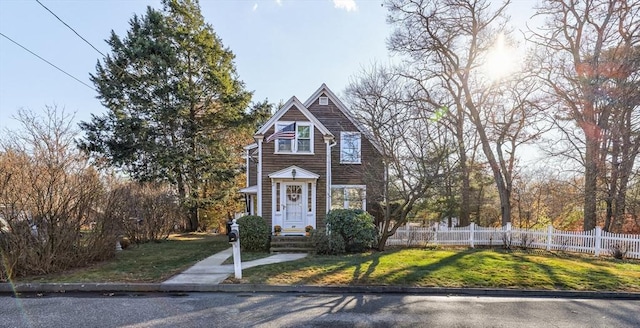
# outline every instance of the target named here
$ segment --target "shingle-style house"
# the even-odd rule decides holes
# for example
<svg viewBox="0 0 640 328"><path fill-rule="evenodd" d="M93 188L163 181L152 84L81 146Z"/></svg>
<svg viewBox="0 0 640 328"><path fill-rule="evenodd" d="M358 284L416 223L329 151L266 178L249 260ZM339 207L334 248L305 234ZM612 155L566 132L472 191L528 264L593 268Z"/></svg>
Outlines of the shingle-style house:
<svg viewBox="0 0 640 328"><path fill-rule="evenodd" d="M282 227L282 235L300 235L305 233L305 227L321 228L326 214L329 210L337 208L359 208L367 210L379 193L378 186L383 178L379 166L381 155L379 147L367 136L367 132L329 88L324 84L303 103L293 96L254 134L255 143L246 146L247 187L240 190L246 195L248 214L262 216L273 229L276 225Z"/></svg>

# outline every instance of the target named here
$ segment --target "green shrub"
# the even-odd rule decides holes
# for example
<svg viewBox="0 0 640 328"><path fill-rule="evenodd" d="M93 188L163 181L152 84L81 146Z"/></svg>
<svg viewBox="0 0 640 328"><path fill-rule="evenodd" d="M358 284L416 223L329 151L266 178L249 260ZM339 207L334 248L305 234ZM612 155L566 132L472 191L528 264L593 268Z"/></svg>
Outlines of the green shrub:
<svg viewBox="0 0 640 328"><path fill-rule="evenodd" d="M376 241L377 235L373 217L365 211L356 209L336 209L329 212L325 220L325 224L329 229L331 235L341 236L346 252L361 252L372 247Z"/></svg>
<svg viewBox="0 0 640 328"><path fill-rule="evenodd" d="M243 251L268 251L270 240L270 229L262 217L249 215L239 218L237 221L240 233L240 245Z"/></svg>
<svg viewBox="0 0 640 328"><path fill-rule="evenodd" d="M321 229L317 230L311 230L311 241L314 248L316 254L325 255L336 255L345 253L345 245L343 240L341 236L334 234L329 235L325 229Z"/></svg>

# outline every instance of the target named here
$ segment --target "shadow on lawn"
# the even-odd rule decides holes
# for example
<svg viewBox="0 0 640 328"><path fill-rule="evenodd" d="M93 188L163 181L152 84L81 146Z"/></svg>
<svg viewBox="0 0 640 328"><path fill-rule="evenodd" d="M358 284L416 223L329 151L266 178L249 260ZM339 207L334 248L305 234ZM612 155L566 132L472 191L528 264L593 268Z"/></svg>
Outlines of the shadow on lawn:
<svg viewBox="0 0 640 328"><path fill-rule="evenodd" d="M432 274L443 270L456 271L473 269L473 266L485 260L481 258L469 258L476 250L465 250L463 251L455 251L451 255L437 259L430 263L421 265L413 265L401 266L384 274L379 276L379 280L386 281L392 285L411 285L416 286L423 278Z"/></svg>
<svg viewBox="0 0 640 328"><path fill-rule="evenodd" d="M365 282L369 280L371 275L376 269L380 262L380 256L382 256L382 253L374 253L371 257L372 257L371 262L368 266L366 271L361 275L362 267L362 263L358 263L356 264L353 276L352 283L359 282ZM368 261L363 263L370 262Z"/></svg>
<svg viewBox="0 0 640 328"><path fill-rule="evenodd" d="M622 270L616 266L588 261L580 261L573 263L565 258L557 263L555 258L536 254L504 252L497 250L475 249L431 251L419 249L414 250L398 248L385 251L341 256L313 256L289 263L282 263L277 266L270 266L248 269L247 276L255 279L250 282L259 283L268 282L271 277L275 277L278 284L392 285L403 286L476 287L503 288L569 289L582 290L621 290L638 289L638 284L633 282L633 276L623 277L617 275L615 270Z"/></svg>
<svg viewBox="0 0 640 328"><path fill-rule="evenodd" d="M517 274L516 278L520 286L528 287L532 280L531 276L541 272L547 279L549 289L593 290L624 290L623 286L628 285L606 267L601 266L602 264L589 259L579 259L584 263L571 266L554 266L543 262L531 260L532 255L513 253L509 255L518 261L512 261L514 270ZM539 280L536 282L535 287L543 287Z"/></svg>
<svg viewBox="0 0 640 328"><path fill-rule="evenodd" d="M361 254L353 254L337 256L314 255L292 262L283 262L276 266L264 266L246 269L246 275L250 281L256 283L267 281L269 277L278 276L288 276L290 272L292 275L291 280L283 283L295 285L300 284L316 284L325 283L327 278L340 276L339 281L330 283L355 285L368 283L371 278L371 275L375 273L380 262L380 258L401 250L392 250L394 251L376 252ZM349 273L349 278L345 277L346 272L350 272L353 269L353 274ZM303 271L306 274L300 275L296 274ZM252 277L257 280L251 281Z"/></svg>
<svg viewBox="0 0 640 328"><path fill-rule="evenodd" d="M439 259L435 260L435 262L424 265L398 265L394 268L390 270L384 270L384 274L378 274L372 277L375 273L384 257L392 256L396 253L404 251L404 249L395 249L367 254L350 255L346 259L336 263L328 259L327 263L329 268L317 273L303 277L297 280L296 284L315 283L325 280L324 278L339 274L353 268L353 273L348 284L353 285L363 285L373 282L377 284L390 285L414 285L422 279L426 274L444 269L465 270L472 268L474 264L483 260L481 259L471 259L467 261L462 260L474 252L473 250L469 251L456 251L452 255ZM321 267L323 263L318 263L317 259L313 263Z"/></svg>

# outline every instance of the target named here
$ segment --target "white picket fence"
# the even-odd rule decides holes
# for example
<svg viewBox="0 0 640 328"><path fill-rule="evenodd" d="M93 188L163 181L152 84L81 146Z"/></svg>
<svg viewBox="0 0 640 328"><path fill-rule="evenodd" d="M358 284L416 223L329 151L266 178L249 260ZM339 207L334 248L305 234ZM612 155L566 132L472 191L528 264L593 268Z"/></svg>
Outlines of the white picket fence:
<svg viewBox="0 0 640 328"><path fill-rule="evenodd" d="M512 228L510 223L501 228L478 227L472 222L470 226L454 228L435 228L403 226L398 229L395 234L387 240L386 245L392 246L456 245L473 247L478 246L509 246L544 249L548 251L557 250L572 252L591 253L596 256L609 255L616 249L626 252L625 257L640 259L640 235L626 234L619 234L604 232L599 226L590 231L563 231L554 229L550 224L545 230Z"/></svg>

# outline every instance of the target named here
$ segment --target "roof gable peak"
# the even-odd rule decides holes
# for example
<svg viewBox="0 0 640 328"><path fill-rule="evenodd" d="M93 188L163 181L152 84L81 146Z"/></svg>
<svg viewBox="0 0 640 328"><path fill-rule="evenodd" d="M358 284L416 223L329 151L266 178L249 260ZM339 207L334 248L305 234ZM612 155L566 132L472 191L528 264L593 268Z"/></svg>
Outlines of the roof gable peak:
<svg viewBox="0 0 640 328"><path fill-rule="evenodd" d="M325 83L321 83L323 84L304 102L305 107L309 107L324 93L359 131L367 137L367 138L373 145L381 154L383 153L382 148L371 135L370 131L365 128L360 121L354 118L350 111Z"/></svg>
<svg viewBox="0 0 640 328"><path fill-rule="evenodd" d="M316 128L324 135L334 135L310 112L307 107L294 96L292 96L259 130L253 136L263 136L275 123L279 121L281 117L293 107L295 106L309 121L313 123Z"/></svg>

